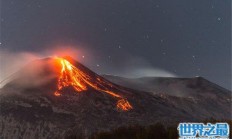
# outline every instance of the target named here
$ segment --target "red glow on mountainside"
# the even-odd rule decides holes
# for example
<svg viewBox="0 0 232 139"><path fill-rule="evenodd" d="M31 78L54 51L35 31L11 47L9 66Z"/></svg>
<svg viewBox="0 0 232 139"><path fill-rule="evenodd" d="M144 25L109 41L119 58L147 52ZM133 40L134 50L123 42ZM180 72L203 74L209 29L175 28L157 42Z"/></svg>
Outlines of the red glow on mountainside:
<svg viewBox="0 0 232 139"><path fill-rule="evenodd" d="M54 93L54 95L58 97L61 96L62 96L62 89L64 89L66 87L73 87L76 92L79 93L88 90L89 87L91 87L100 92L103 92L108 94L109 95L110 95L118 100L117 105L116 105L118 109L125 111L127 111L133 108L129 102L124 98L120 95L114 92L109 89L109 86L113 86L113 85L107 82L102 80L99 78L97 78L97 80L93 82L93 79L87 74L81 70L77 68L64 58L55 58L57 59L61 69L60 70L59 76L58 78L57 89Z"/></svg>

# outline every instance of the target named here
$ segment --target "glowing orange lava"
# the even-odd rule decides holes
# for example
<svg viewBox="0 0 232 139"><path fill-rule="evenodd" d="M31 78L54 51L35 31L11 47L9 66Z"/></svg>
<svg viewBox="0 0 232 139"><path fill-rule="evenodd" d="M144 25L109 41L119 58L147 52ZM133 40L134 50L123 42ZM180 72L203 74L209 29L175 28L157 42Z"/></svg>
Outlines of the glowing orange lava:
<svg viewBox="0 0 232 139"><path fill-rule="evenodd" d="M87 86L84 84L82 83L84 83L82 79L84 75L85 74L81 72L71 64L71 63L64 59L60 58L58 58L60 62L62 67L60 75L58 81L58 92L62 90L65 87L71 86L78 92L84 91L87 90Z"/></svg>
<svg viewBox="0 0 232 139"><path fill-rule="evenodd" d="M57 58L61 66L61 69L60 74L58 79L57 90L54 94L56 96L61 96L62 94L62 89L66 87L71 86L79 93L88 89L88 87L91 87L101 92L104 92L112 96L117 99L118 99L117 106L118 109L125 111L127 111L133 108L127 100L118 94L110 90L108 90L108 87L112 87L113 85L107 82L100 79L101 78L96 78L96 81L93 82L91 77L90 76L74 66L68 61L65 59L61 58Z"/></svg>
<svg viewBox="0 0 232 139"><path fill-rule="evenodd" d="M120 110L125 110L126 111L132 109L132 107L128 101L124 99L122 99L118 101L117 104L117 108L122 109Z"/></svg>

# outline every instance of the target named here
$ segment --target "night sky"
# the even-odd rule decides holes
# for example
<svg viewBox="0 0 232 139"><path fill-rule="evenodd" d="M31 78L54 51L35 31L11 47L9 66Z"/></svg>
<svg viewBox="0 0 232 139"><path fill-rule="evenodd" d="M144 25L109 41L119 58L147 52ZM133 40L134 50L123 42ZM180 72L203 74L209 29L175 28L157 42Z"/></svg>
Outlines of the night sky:
<svg viewBox="0 0 232 139"><path fill-rule="evenodd" d="M76 49L79 53L74 57L93 70L99 73L114 74L129 77L152 76L163 76L190 77L201 76L230 90L231 81L231 0L113 0L10 0L1 0L1 29L0 44L1 50L5 50L18 53L23 52L44 53L51 49L71 47Z"/></svg>

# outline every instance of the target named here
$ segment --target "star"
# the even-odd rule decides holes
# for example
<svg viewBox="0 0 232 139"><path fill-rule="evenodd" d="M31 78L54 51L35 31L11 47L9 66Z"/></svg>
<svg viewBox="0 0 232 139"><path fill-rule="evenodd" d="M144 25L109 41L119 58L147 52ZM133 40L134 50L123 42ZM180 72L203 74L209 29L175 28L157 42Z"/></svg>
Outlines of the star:
<svg viewBox="0 0 232 139"><path fill-rule="evenodd" d="M149 35L146 35L146 38L149 39Z"/></svg>
<svg viewBox="0 0 232 139"><path fill-rule="evenodd" d="M83 58L85 58L84 54L82 57Z"/></svg>
<svg viewBox="0 0 232 139"><path fill-rule="evenodd" d="M194 54L192 57L192 61L194 64L196 57Z"/></svg>
<svg viewBox="0 0 232 139"><path fill-rule="evenodd" d="M219 17L216 19L219 21L221 21L221 18Z"/></svg>
<svg viewBox="0 0 232 139"><path fill-rule="evenodd" d="M118 48L120 49L121 47L119 44Z"/></svg>

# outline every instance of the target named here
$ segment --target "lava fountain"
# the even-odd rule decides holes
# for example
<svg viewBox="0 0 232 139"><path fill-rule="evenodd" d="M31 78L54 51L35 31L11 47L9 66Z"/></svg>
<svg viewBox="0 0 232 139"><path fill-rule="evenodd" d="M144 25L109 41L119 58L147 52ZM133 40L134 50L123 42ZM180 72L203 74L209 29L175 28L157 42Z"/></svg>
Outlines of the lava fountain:
<svg viewBox="0 0 232 139"><path fill-rule="evenodd" d="M87 90L89 86L90 87L91 87L97 90L97 91L106 93L111 96L118 100L116 105L118 110L127 111L133 108L131 104L127 101L127 99L116 93L112 91L107 87L104 86L108 86L112 87L113 86L112 84L101 79L97 77L97 81L93 82L91 79L90 75L87 74L73 65L67 60L63 58L56 58L61 67L59 73L58 81L57 85L57 89L54 93L54 95L58 97L61 96L62 96L62 89L64 89L66 87L73 87L76 92L79 93L80 93Z"/></svg>

